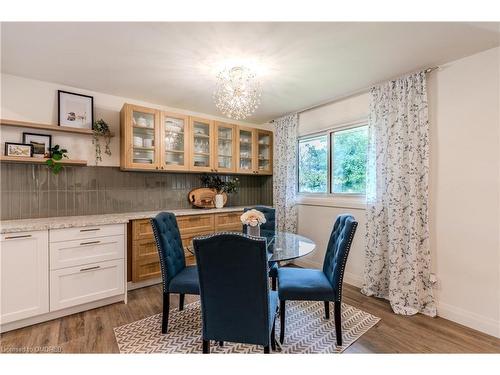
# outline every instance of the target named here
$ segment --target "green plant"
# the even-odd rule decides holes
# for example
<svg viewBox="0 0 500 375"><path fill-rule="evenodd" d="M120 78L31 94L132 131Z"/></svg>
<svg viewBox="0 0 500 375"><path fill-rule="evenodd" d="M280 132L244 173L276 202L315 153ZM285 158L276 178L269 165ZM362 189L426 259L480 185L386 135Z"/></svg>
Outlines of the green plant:
<svg viewBox="0 0 500 375"><path fill-rule="evenodd" d="M62 170L63 166L60 162L63 158L67 158L67 151L66 149L62 149L59 145L56 145L51 148L50 149L50 154L51 156L46 162L47 165L52 172L52 173L56 175Z"/></svg>
<svg viewBox="0 0 500 375"><path fill-rule="evenodd" d="M217 175L211 175L205 174L200 177L200 179L204 187L216 190L217 194L228 193L226 194L236 193L239 185L239 179L237 178L231 179L227 177L222 178L221 176Z"/></svg>
<svg viewBox="0 0 500 375"><path fill-rule="evenodd" d="M95 158L96 166L100 162L102 162L102 153L100 141L100 137L104 137L105 141L105 151L104 151L106 155L111 156L110 144L111 138L111 132L107 123L103 119L99 119L94 122L93 131L93 141L92 141L95 146Z"/></svg>

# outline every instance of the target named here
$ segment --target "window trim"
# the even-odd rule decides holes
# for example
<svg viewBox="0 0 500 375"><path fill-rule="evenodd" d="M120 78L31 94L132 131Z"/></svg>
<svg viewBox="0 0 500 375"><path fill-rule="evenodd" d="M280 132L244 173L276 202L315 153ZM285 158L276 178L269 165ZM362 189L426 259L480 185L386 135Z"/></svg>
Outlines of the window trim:
<svg viewBox="0 0 500 375"><path fill-rule="evenodd" d="M353 200L360 201L365 199L366 194L356 193L334 193L331 179L332 169L331 171L332 164L333 148L332 137L334 133L359 127L368 126L368 117L354 121L335 125L323 130L309 133L302 135L297 138L297 151L299 150L299 142L305 140L321 136L327 136L327 193L299 192L299 153L297 152L297 176L296 193L299 198L334 198L338 197L347 198L352 198Z"/></svg>

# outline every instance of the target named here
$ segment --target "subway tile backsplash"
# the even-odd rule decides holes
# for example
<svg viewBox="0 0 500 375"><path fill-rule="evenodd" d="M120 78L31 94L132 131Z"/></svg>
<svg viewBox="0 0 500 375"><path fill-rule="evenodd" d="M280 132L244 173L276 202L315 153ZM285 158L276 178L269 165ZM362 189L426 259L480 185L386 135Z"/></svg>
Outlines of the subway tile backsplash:
<svg viewBox="0 0 500 375"><path fill-rule="evenodd" d="M124 172L117 167L65 167L57 176L52 174L45 165L31 165L8 163L1 163L0 168L1 192L0 211L2 220L63 216L82 215L190 208L187 195L190 190L201 186L200 179L201 174L176 173ZM264 204L272 205L272 176L252 176L238 175L240 186L238 193L228 195L228 206Z"/></svg>

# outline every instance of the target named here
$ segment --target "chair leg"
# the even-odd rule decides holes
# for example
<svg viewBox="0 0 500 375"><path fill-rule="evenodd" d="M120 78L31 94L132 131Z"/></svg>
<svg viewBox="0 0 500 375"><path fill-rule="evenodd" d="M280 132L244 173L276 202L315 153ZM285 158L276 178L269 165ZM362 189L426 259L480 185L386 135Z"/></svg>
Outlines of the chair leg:
<svg viewBox="0 0 500 375"><path fill-rule="evenodd" d="M202 350L203 354L209 354L210 352L210 341L208 340L203 340L202 345Z"/></svg>
<svg viewBox="0 0 500 375"><path fill-rule="evenodd" d="M181 311L185 308L184 307L185 294L180 294L179 297L179 311Z"/></svg>
<svg viewBox="0 0 500 375"><path fill-rule="evenodd" d="M330 317L329 301L324 301L325 313L325 318L327 321Z"/></svg>
<svg viewBox="0 0 500 375"><path fill-rule="evenodd" d="M341 311L341 302L339 301L335 301L334 304L334 315L335 323L336 337L337 345L340 346L342 345L342 332Z"/></svg>
<svg viewBox="0 0 500 375"><path fill-rule="evenodd" d="M285 300L281 300L280 303L280 342L282 345L284 341L285 329L285 308L286 302Z"/></svg>
<svg viewBox="0 0 500 375"><path fill-rule="evenodd" d="M219 341L219 346L222 347L224 346L224 341Z"/></svg>
<svg viewBox="0 0 500 375"><path fill-rule="evenodd" d="M170 294L168 292L164 292L163 295L163 304L162 323L162 334L166 334L168 329L169 310L169 306L170 298L169 299Z"/></svg>
<svg viewBox="0 0 500 375"><path fill-rule="evenodd" d="M270 354L270 346L268 345L266 346L264 346L264 354Z"/></svg>
<svg viewBox="0 0 500 375"><path fill-rule="evenodd" d="M273 322L273 326L272 326L270 342L271 344L271 349L274 351L276 351L276 347L275 332L275 328L276 318Z"/></svg>
<svg viewBox="0 0 500 375"><path fill-rule="evenodd" d="M272 290L275 291L276 291L277 283L277 278L275 277L271 277L272 285Z"/></svg>

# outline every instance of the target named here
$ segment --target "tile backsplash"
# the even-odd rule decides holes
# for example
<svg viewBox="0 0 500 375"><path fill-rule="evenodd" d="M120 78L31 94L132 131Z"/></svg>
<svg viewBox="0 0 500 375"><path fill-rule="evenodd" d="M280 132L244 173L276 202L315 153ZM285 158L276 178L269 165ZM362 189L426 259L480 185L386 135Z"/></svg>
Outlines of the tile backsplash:
<svg viewBox="0 0 500 375"><path fill-rule="evenodd" d="M0 216L2 220L62 216L82 215L191 208L186 196L190 190L201 186L200 179L201 174L177 173L125 172L116 167L66 167L56 176L51 173L46 166L8 163L0 163L1 197ZM238 193L228 195L228 206L263 204L272 205L272 176L252 176L238 175L240 186Z"/></svg>

